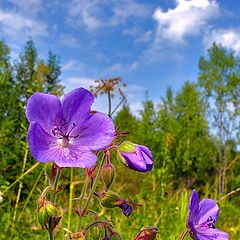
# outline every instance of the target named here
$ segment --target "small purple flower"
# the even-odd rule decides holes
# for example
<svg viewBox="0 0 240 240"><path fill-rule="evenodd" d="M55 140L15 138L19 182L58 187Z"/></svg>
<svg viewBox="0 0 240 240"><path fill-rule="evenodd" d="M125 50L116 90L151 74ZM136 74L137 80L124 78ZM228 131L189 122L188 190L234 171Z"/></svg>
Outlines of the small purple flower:
<svg viewBox="0 0 240 240"><path fill-rule="evenodd" d="M119 205L117 206L121 208L124 215L128 217L129 217L132 212L132 206L126 202L124 201Z"/></svg>
<svg viewBox="0 0 240 240"><path fill-rule="evenodd" d="M216 202L212 199L203 199L203 200L199 202L198 194L194 189L190 197L189 211L188 224L189 231L192 238L198 240L227 240L228 238L228 234L220 230L215 227L216 221L218 216L219 208Z"/></svg>
<svg viewBox="0 0 240 240"><path fill-rule="evenodd" d="M147 147L140 145L134 144L128 141L124 141L119 147L118 152L118 156L121 161L128 167L136 171L143 172L147 172L152 170L153 164L153 160L152 155L150 151Z"/></svg>
<svg viewBox="0 0 240 240"><path fill-rule="evenodd" d="M111 118L102 113L91 114L91 105L93 104L94 98L92 94L87 90L82 88L78 88L65 95L62 104L59 98L51 94L35 93L29 98L26 108L26 115L30 125L28 132L28 139L30 151L35 159L40 162L46 162L53 161L60 167L74 167L89 168L93 166L97 159L96 155L92 152L95 150L101 150L107 147L113 141L115 129Z"/></svg>

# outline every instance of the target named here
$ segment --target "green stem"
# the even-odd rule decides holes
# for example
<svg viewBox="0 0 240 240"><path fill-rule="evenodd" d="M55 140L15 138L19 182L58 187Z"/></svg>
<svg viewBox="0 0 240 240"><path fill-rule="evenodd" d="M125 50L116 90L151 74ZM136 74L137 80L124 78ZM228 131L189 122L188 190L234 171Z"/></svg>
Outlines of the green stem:
<svg viewBox="0 0 240 240"><path fill-rule="evenodd" d="M181 235L180 240L184 240L186 237L188 233L188 229L186 229Z"/></svg>
<svg viewBox="0 0 240 240"><path fill-rule="evenodd" d="M50 231L49 229L49 238L50 240L54 240L54 238L53 231Z"/></svg>
<svg viewBox="0 0 240 240"><path fill-rule="evenodd" d="M87 175L83 186L83 187L79 200L79 207L80 211L82 210L83 200L84 196L86 192L87 187L89 182L88 176ZM79 216L79 220L77 224L77 230L78 230L81 224L81 222L82 216Z"/></svg>
<svg viewBox="0 0 240 240"><path fill-rule="evenodd" d="M30 168L16 179L12 184L3 191L3 195L4 194L11 188L19 181L28 174L36 168L37 168L40 163L38 162L36 163Z"/></svg>
<svg viewBox="0 0 240 240"><path fill-rule="evenodd" d="M100 163L100 166L99 166L97 174L94 182L88 197L85 205L83 209L82 210L83 214L86 211L89 205L91 199L96 188L97 184L97 182L99 178L103 164L104 164L105 157L104 154ZM80 220L79 221L81 220L82 216L80 216Z"/></svg>
<svg viewBox="0 0 240 240"><path fill-rule="evenodd" d="M54 182L53 191L50 197L50 201L54 204L56 203L56 193L57 187L60 177L61 174L60 169L57 169L57 174ZM52 227L53 225L53 218L50 218L49 221L49 238L50 240L54 240L54 235Z"/></svg>
<svg viewBox="0 0 240 240"><path fill-rule="evenodd" d="M14 209L13 220L14 221L16 220L17 212L18 205L20 198L22 188L23 184L23 180L22 179L18 182L20 182L19 185L18 194L17 192L17 197ZM28 146L27 144L25 151L23 163L21 174L23 175L24 173L27 160L28 150Z"/></svg>
<svg viewBox="0 0 240 240"><path fill-rule="evenodd" d="M38 182L40 179L44 171L44 169L42 169L42 170L37 178L37 179L34 184L34 185L29 194L27 200L26 200L24 205L20 214L19 213L18 221L20 220L22 215L25 211L25 209L35 189L38 183Z"/></svg>
<svg viewBox="0 0 240 240"><path fill-rule="evenodd" d="M111 118L111 95L109 90L108 93L108 114Z"/></svg>
<svg viewBox="0 0 240 240"><path fill-rule="evenodd" d="M70 229L71 221L72 210L72 206L73 190L73 168L71 168L70 173L70 183L69 198L69 202L68 217L68 229Z"/></svg>

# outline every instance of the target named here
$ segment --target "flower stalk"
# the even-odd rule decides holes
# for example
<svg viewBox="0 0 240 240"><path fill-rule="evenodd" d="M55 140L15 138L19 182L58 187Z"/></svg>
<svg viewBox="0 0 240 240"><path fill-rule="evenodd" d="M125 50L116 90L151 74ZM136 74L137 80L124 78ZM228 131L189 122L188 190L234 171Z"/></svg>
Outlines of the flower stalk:
<svg viewBox="0 0 240 240"><path fill-rule="evenodd" d="M184 240L186 237L188 233L188 229L187 229L181 234L180 239L180 240Z"/></svg>
<svg viewBox="0 0 240 240"><path fill-rule="evenodd" d="M61 172L61 171L58 167L57 169L57 173L54 183L53 187L53 191L51 193L50 199L53 204L57 203L56 202L57 186L60 178ZM49 226L48 230L49 234L49 238L50 240L54 240L54 234L53 227L54 223L53 221L53 217L50 217L49 220Z"/></svg>

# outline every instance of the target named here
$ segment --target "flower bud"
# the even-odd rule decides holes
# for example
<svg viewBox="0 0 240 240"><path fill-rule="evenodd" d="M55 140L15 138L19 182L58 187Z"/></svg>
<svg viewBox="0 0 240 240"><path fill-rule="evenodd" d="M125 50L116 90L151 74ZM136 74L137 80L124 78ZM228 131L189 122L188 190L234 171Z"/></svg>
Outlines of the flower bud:
<svg viewBox="0 0 240 240"><path fill-rule="evenodd" d="M38 209L38 222L39 222L41 226L47 228L47 224L49 219L49 217L53 217L57 216L57 210L53 203L49 201L43 200L42 200L41 204Z"/></svg>
<svg viewBox="0 0 240 240"><path fill-rule="evenodd" d="M156 239L156 234L157 236L158 231L157 227L149 226L147 227L143 227L134 239L135 240L152 240Z"/></svg>
<svg viewBox="0 0 240 240"><path fill-rule="evenodd" d="M103 207L110 208L118 207L121 208L122 211L125 216L129 217L132 211L132 207L127 201L122 199L119 195L111 191L106 191L108 192L103 192L97 195L100 198L101 204ZM137 206L141 206L141 205L133 203L133 204Z"/></svg>
<svg viewBox="0 0 240 240"><path fill-rule="evenodd" d="M141 172L147 172L152 170L153 164L153 160L152 155L150 151L147 147L140 145L135 144L129 141L126 141L121 144L120 145L118 149L117 155L119 159L124 165L133 170Z"/></svg>
<svg viewBox="0 0 240 240"><path fill-rule="evenodd" d="M57 215L57 210L53 203L52 203L48 201L45 203L45 209L48 215L52 217L53 217Z"/></svg>
<svg viewBox="0 0 240 240"><path fill-rule="evenodd" d="M43 227L46 227L48 222L48 217L45 207L42 205L38 210L38 220L39 224Z"/></svg>
<svg viewBox="0 0 240 240"><path fill-rule="evenodd" d="M115 170L113 165L109 163L110 164L105 164L102 169L101 172L101 176L106 188L106 190L108 190L112 183L114 179L115 174Z"/></svg>
<svg viewBox="0 0 240 240"><path fill-rule="evenodd" d="M106 191L108 192L104 192L100 193L99 198L100 196L101 203L103 207L109 208L113 208L121 204L121 197L117 194L111 191Z"/></svg>

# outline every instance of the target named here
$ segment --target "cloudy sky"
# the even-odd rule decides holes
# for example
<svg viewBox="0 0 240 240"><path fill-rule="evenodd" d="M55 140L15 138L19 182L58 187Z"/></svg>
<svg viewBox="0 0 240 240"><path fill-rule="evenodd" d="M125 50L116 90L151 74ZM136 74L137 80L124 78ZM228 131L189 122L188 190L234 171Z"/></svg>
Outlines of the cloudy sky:
<svg viewBox="0 0 240 240"><path fill-rule="evenodd" d="M17 57L30 37L35 41L39 54L42 58L46 58L48 50L51 50L61 58L62 74L61 79L66 87L65 92L80 86L87 87L96 79L107 78L121 76L128 85L127 92L129 101L132 111L138 110L147 90L150 99L158 103L161 96L164 96L167 86L171 86L175 92L179 90L185 80L196 81L198 73L198 63L199 57L206 54L206 50L214 41L226 47L233 48L238 55L240 51L240 1L236 0L122 0L70 0L66 1L58 0L0 0L0 36L11 49L13 58ZM104 109L105 101L97 103L96 108Z"/></svg>

